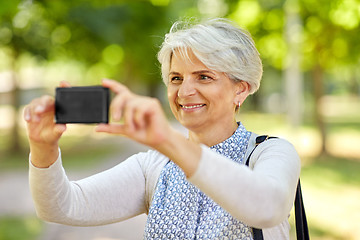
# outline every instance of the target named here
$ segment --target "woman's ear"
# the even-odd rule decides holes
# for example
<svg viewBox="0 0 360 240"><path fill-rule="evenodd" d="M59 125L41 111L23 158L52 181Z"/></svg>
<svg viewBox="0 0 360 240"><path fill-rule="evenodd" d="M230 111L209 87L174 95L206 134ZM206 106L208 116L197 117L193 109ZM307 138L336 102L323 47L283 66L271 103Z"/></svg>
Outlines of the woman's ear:
<svg viewBox="0 0 360 240"><path fill-rule="evenodd" d="M250 92L250 84L248 82L242 81L238 81L240 82L236 82L236 94L234 98L234 104L238 106L242 104L245 100L249 94Z"/></svg>

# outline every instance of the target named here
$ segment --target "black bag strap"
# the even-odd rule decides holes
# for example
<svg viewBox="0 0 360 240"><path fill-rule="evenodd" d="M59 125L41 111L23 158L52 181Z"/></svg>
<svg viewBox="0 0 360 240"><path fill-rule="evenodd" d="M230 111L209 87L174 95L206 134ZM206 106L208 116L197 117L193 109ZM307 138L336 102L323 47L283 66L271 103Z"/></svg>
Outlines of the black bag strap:
<svg viewBox="0 0 360 240"><path fill-rule="evenodd" d="M300 240L308 240L310 239L306 215L303 200L301 188L300 180L299 178L297 189L295 200L295 217L296 231L297 239Z"/></svg>
<svg viewBox="0 0 360 240"><path fill-rule="evenodd" d="M301 188L300 179L299 179L297 187L295 201L294 200L295 212L295 218L296 232L297 240L308 240L310 239L309 234L308 227L305 210L303 201ZM256 138L256 142L255 146L249 155L246 162L246 166L249 166L250 158L252 154L258 145L263 142L267 140L273 138L277 138L275 137L270 137L267 135L261 135ZM263 240L263 236L262 229L254 228L253 229L254 240Z"/></svg>
<svg viewBox="0 0 360 240"><path fill-rule="evenodd" d="M249 155L246 162L246 166L250 166L249 165L250 158L252 154L255 150L258 145L263 142L269 139L276 138L278 137L271 137L267 135L260 135L262 136L258 136L256 139L256 141L255 146Z"/></svg>

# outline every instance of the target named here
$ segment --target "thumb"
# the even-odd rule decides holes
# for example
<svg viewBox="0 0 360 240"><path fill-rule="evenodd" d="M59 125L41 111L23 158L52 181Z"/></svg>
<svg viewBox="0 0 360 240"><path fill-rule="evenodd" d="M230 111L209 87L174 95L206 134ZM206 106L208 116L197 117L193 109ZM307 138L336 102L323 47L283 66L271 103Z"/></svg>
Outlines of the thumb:
<svg viewBox="0 0 360 240"><path fill-rule="evenodd" d="M65 87L63 88L70 87L71 87L71 84L69 82L65 81L61 81L59 85L61 86L59 87Z"/></svg>
<svg viewBox="0 0 360 240"><path fill-rule="evenodd" d="M58 135L60 136L65 132L67 128L65 124L56 124L54 128L54 132Z"/></svg>
<svg viewBox="0 0 360 240"><path fill-rule="evenodd" d="M115 134L119 134L126 135L126 127L122 124L99 124L95 129L96 132L102 132Z"/></svg>

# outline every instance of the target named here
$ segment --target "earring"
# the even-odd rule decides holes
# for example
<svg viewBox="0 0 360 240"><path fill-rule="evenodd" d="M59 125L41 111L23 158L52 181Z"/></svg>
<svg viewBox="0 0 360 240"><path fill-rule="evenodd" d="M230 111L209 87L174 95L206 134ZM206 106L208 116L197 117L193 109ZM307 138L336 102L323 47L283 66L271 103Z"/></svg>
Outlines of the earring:
<svg viewBox="0 0 360 240"><path fill-rule="evenodd" d="M241 105L240 100L238 103L238 107L240 110Z"/></svg>

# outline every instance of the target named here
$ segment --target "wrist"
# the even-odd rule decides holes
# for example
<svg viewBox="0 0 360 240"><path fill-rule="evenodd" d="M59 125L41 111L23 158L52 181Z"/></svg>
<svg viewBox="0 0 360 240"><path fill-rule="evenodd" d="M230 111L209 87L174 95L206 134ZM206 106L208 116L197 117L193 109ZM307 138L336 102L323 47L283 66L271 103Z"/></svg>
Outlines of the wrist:
<svg viewBox="0 0 360 240"><path fill-rule="evenodd" d="M168 136L164 142L155 149L165 155L171 160L177 164L183 170L187 177L191 177L196 171L201 158L201 154L202 150L200 145L189 140L183 135L176 130L172 129L171 133Z"/></svg>
<svg viewBox="0 0 360 240"><path fill-rule="evenodd" d="M47 168L51 166L58 158L59 154L59 148L58 144L51 144L53 145L45 144L31 143L30 146L30 153L31 151L30 159L31 163L36 167L41 168Z"/></svg>

